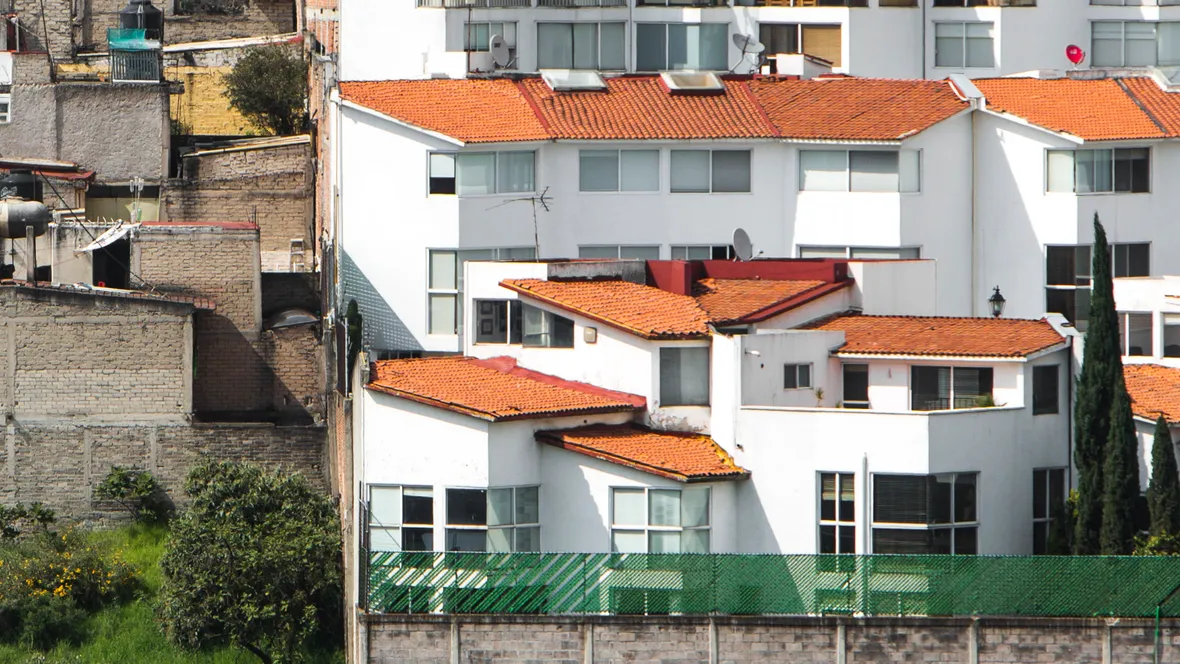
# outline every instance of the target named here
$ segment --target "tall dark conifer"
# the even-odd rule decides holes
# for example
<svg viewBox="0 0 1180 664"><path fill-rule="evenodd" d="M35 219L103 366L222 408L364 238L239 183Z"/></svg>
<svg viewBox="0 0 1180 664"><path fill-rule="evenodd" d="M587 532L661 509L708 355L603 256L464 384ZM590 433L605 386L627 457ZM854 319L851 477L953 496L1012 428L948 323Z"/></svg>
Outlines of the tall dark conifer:
<svg viewBox="0 0 1180 664"><path fill-rule="evenodd" d="M1156 425L1152 451L1151 474L1147 495L1150 517L1150 534L1155 536L1180 534L1180 482L1172 439L1168 425L1163 415L1159 415Z"/></svg>
<svg viewBox="0 0 1180 664"><path fill-rule="evenodd" d="M1089 319L1085 340L1083 364L1077 385L1075 408L1075 464L1078 469L1078 509L1073 542L1075 554L1096 554L1100 552L1103 503L1103 470L1114 388L1122 382L1118 325L1113 298L1109 249L1104 229L1096 213L1094 219L1094 243L1092 251L1092 287Z"/></svg>
<svg viewBox="0 0 1180 664"><path fill-rule="evenodd" d="M1131 409L1131 402L1121 373L1116 378L1103 466L1103 493L1100 541L1101 553L1105 555L1130 555L1133 551L1136 532L1135 517L1135 505L1140 493L1138 442Z"/></svg>

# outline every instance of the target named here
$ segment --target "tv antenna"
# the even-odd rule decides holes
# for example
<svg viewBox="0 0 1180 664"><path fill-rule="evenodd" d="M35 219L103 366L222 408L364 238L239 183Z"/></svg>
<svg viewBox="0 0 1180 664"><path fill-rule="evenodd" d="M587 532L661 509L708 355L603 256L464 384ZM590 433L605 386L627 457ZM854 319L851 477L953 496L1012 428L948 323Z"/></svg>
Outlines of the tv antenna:
<svg viewBox="0 0 1180 664"><path fill-rule="evenodd" d="M735 33L732 37L733 44L742 51L741 56L738 62L730 71L735 72L742 64L745 61L747 54L758 56L765 50L765 46L750 35L739 33ZM757 58L751 65L750 73L756 72L760 63L760 58Z"/></svg>
<svg viewBox="0 0 1180 664"><path fill-rule="evenodd" d="M509 199L486 209L489 211L511 203L523 202L527 202L531 204L533 221L534 235L534 243L535 257L540 257L539 237L539 233L537 213L537 206L540 205L546 212L550 212L550 204L554 200L547 195L549 187L547 186L540 194L536 195Z"/></svg>
<svg viewBox="0 0 1180 664"><path fill-rule="evenodd" d="M732 247L733 246L735 255L739 261L745 262L750 260L753 256L753 245L747 232L743 228L738 228L733 231Z"/></svg>
<svg viewBox="0 0 1180 664"><path fill-rule="evenodd" d="M511 64L511 54L509 49L503 36L499 34L494 34L489 39L489 48L493 61L497 68L504 68Z"/></svg>

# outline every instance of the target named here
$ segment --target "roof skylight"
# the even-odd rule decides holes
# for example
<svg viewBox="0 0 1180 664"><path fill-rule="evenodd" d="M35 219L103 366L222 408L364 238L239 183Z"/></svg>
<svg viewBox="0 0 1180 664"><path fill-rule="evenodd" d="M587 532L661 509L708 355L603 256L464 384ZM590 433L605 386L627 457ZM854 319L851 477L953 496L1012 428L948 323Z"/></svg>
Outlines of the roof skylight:
<svg viewBox="0 0 1180 664"><path fill-rule="evenodd" d="M667 88L674 93L712 93L724 91L724 84L716 73L707 71L667 71L660 73L660 77Z"/></svg>
<svg viewBox="0 0 1180 664"><path fill-rule="evenodd" d="M553 69L541 69L540 73L543 80L553 91L598 91L608 89L605 81L599 72L592 70Z"/></svg>

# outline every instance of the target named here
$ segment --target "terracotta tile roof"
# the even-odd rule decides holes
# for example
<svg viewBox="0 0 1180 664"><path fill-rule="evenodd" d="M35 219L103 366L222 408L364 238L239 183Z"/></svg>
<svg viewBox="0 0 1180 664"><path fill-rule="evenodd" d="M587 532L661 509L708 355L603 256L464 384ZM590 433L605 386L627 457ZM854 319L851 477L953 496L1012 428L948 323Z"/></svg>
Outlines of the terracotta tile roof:
<svg viewBox="0 0 1180 664"><path fill-rule="evenodd" d="M1015 78L978 79L973 81L985 97L987 109L1014 115L1046 129L1071 134L1085 140L1093 141L1166 137L1167 133L1141 107L1121 83L1126 83L1130 89L1145 90L1147 85L1159 87L1149 79L1112 79L1092 80Z"/></svg>
<svg viewBox="0 0 1180 664"><path fill-rule="evenodd" d="M514 82L504 79L491 80L467 79L459 80L439 79L435 80L361 82L343 82L339 84L342 98L410 124L467 142L527 141L549 139L549 133L535 113L530 102Z"/></svg>
<svg viewBox="0 0 1180 664"><path fill-rule="evenodd" d="M841 330L845 332L845 343L837 351L841 354L950 356L975 357L1023 357L1064 342L1063 338L1046 320L938 317L879 316L852 314L843 314L812 322L803 329L828 330Z"/></svg>
<svg viewBox="0 0 1180 664"><path fill-rule="evenodd" d="M648 339L678 339L703 338L709 336L708 317L692 297L673 293L649 286L623 281L572 281L566 282L526 279L502 281L501 285L529 297L621 329Z"/></svg>
<svg viewBox="0 0 1180 664"><path fill-rule="evenodd" d="M458 356L379 361L374 364L369 389L491 421L596 413L620 412L642 410L646 403L644 397L605 389L540 373L517 366L515 359L506 357L483 359Z"/></svg>
<svg viewBox="0 0 1180 664"><path fill-rule="evenodd" d="M750 473L736 464L731 456L708 436L693 433L657 431L633 425L593 425L574 429L537 432L536 439L542 442L599 459L683 482L746 479Z"/></svg>
<svg viewBox="0 0 1180 664"><path fill-rule="evenodd" d="M726 79L724 95L676 95L669 93L655 75L607 78L608 91L554 92L538 77L517 82L505 79L419 80L341 82L342 98L407 123L470 143L557 139L656 140L790 137L840 140L897 140L918 132L968 107L946 82L849 78L805 81L758 79Z"/></svg>
<svg viewBox="0 0 1180 664"><path fill-rule="evenodd" d="M851 77L815 80L791 80L774 82L766 79L754 79L749 85L770 119L783 137L839 140L898 140L920 132L968 108L968 103L959 97L946 81L870 79Z"/></svg>
<svg viewBox="0 0 1180 664"><path fill-rule="evenodd" d="M1172 136L1180 136L1180 92L1170 92L1163 90L1152 78L1142 77L1120 79L1130 94L1139 101L1145 111Z"/></svg>
<svg viewBox="0 0 1180 664"><path fill-rule="evenodd" d="M821 281L791 281L748 279L723 279L705 278L694 283L693 296L697 303L707 314L711 322L718 324L743 320L757 313L762 312L780 303L820 288L828 282ZM851 282L838 284L842 287Z"/></svg>
<svg viewBox="0 0 1180 664"><path fill-rule="evenodd" d="M1154 421L1161 413L1169 423L1180 423L1180 369L1149 364L1131 364L1123 366L1124 376L1127 389L1132 401L1133 414Z"/></svg>

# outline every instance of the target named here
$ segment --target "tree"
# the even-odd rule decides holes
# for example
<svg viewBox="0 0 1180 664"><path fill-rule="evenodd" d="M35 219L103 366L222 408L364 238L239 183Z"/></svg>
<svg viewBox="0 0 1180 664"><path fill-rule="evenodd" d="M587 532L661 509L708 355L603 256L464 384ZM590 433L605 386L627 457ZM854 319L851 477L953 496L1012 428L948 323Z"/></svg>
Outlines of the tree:
<svg viewBox="0 0 1180 664"><path fill-rule="evenodd" d="M1103 466L1103 486L1102 515L1100 541L1101 553L1105 555L1130 555L1135 547L1135 504L1140 494L1138 455L1138 439L1135 430L1130 400L1121 374L1116 380Z"/></svg>
<svg viewBox="0 0 1180 664"><path fill-rule="evenodd" d="M176 521L160 563L165 578L157 610L168 636L183 647L198 648L228 643L248 650L264 663L298 661L304 645L330 624L341 615L341 543L336 510L328 497L310 485L303 475L264 471L254 465L211 461L192 470L186 481L186 492L192 499L190 508Z"/></svg>
<svg viewBox="0 0 1180 664"><path fill-rule="evenodd" d="M1147 495L1150 518L1150 534L1154 537L1169 535L1180 535L1180 482L1172 439L1165 416L1160 415L1156 423L1152 452L1151 474Z"/></svg>
<svg viewBox="0 0 1180 664"><path fill-rule="evenodd" d="M298 53L282 45L275 44L251 49L223 78L231 107L236 108L252 125L277 135L288 135L298 133L303 129L306 113L307 65Z"/></svg>
<svg viewBox="0 0 1180 664"><path fill-rule="evenodd" d="M1095 214L1092 274L1093 284L1082 368L1077 385L1075 407L1075 464L1079 470L1078 493L1078 511L1073 542L1075 554L1095 554L1099 552L1103 507L1103 469L1116 382L1122 386L1122 371L1117 318L1114 305L1109 250L1105 232L1097 214Z"/></svg>
<svg viewBox="0 0 1180 664"><path fill-rule="evenodd" d="M165 523L171 515L172 505L165 492L149 471L112 465L110 471L104 480L94 488L93 493L95 497L116 502L129 513L134 521L146 523Z"/></svg>

